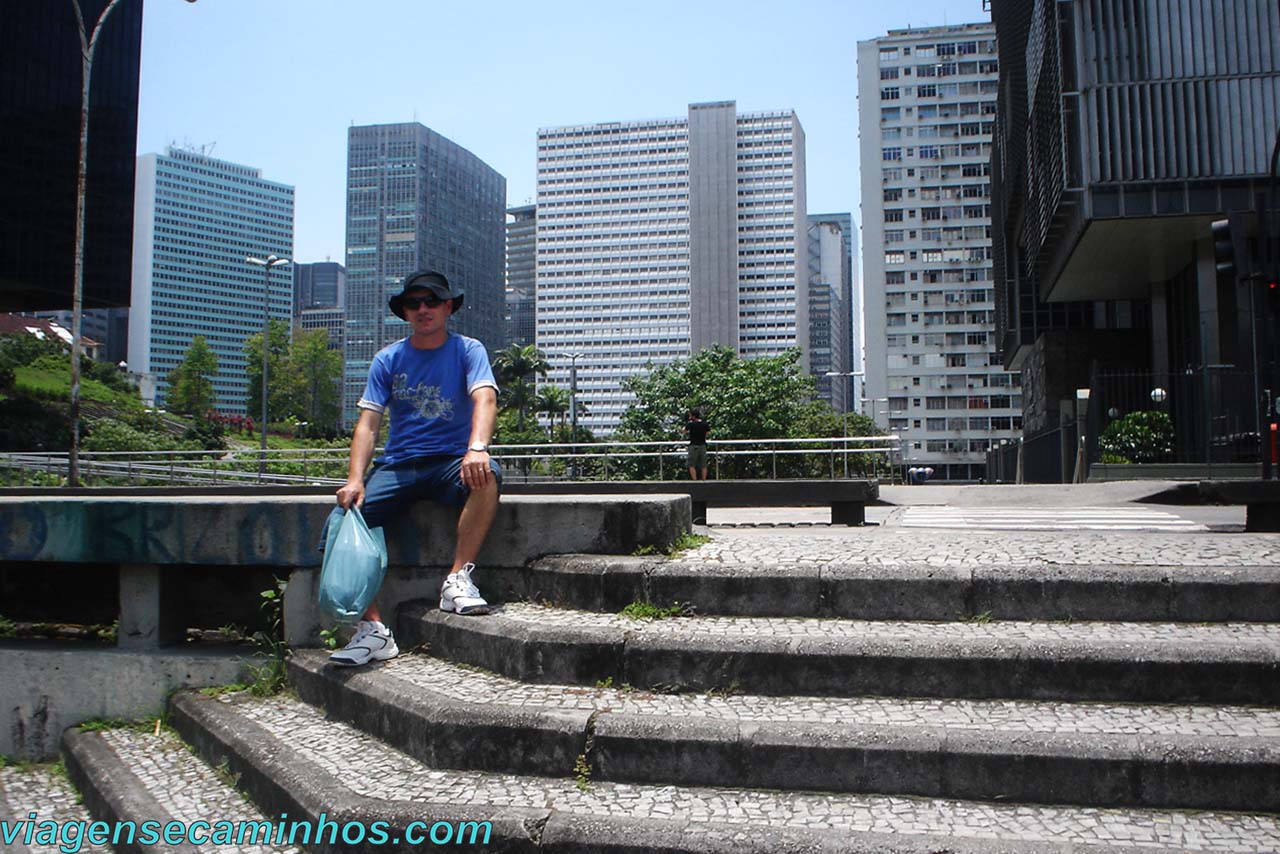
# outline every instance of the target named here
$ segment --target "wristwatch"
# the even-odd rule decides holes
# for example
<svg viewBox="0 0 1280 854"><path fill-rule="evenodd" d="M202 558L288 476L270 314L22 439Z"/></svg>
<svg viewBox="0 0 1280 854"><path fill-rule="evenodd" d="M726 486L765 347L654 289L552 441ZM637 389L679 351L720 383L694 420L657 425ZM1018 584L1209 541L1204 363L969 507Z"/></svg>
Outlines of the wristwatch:
<svg viewBox="0 0 1280 854"><path fill-rule="evenodd" d="M470 451L485 452L487 453L489 449L489 445L482 442L474 442L469 445L468 450Z"/></svg>

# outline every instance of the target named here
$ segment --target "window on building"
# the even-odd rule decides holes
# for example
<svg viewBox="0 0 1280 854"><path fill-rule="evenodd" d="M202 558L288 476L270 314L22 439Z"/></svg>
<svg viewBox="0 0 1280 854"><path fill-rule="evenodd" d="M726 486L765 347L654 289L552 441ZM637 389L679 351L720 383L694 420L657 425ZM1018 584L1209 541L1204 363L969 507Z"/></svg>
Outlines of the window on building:
<svg viewBox="0 0 1280 854"><path fill-rule="evenodd" d="M897 100L900 96L900 91L898 87L886 87L881 89L881 96L882 100Z"/></svg>
<svg viewBox="0 0 1280 854"><path fill-rule="evenodd" d="M880 80L895 80L899 78L899 71L898 67L882 67L880 70Z"/></svg>
<svg viewBox="0 0 1280 854"><path fill-rule="evenodd" d="M887 161L901 161L903 156L901 147L886 147L882 149L882 160Z"/></svg>

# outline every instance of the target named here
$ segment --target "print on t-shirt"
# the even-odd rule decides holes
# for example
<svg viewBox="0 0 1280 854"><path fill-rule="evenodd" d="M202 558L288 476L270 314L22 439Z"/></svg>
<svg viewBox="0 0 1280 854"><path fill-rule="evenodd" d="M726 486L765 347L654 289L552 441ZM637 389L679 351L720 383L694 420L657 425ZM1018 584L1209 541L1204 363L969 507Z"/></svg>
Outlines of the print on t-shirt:
<svg viewBox="0 0 1280 854"><path fill-rule="evenodd" d="M440 387L421 383L411 388L407 386L408 377L406 373L396 374L393 381L392 394L395 399L409 403L413 408L413 414L409 417L429 421L439 419L452 422L454 415L454 401L443 396Z"/></svg>

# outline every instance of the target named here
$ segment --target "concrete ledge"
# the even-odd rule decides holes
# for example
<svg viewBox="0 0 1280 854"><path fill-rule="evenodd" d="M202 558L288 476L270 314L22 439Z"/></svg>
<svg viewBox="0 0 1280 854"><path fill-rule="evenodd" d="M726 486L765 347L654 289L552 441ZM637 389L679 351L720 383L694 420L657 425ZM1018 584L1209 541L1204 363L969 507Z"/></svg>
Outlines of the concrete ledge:
<svg viewBox="0 0 1280 854"><path fill-rule="evenodd" d="M1042 566L939 567L926 565L882 566L859 564L796 565L788 567L741 565L729 567L638 557L562 555L545 557L519 573L498 573L485 580L504 599L546 600L575 609L616 613L637 600L665 608L677 602L691 604L697 613L734 616L836 617L848 619L954 621L986 616L1003 620L1153 621L1196 622L1280 622L1280 567Z"/></svg>
<svg viewBox="0 0 1280 854"><path fill-rule="evenodd" d="M533 495L686 494L691 496L693 519L705 519L707 506L831 506L833 525L862 525L865 519L865 505L876 501L879 494L879 481L848 479L803 479L759 480L742 480L604 481L514 482L504 485L504 493L514 495Z"/></svg>
<svg viewBox="0 0 1280 854"><path fill-rule="evenodd" d="M0 561L227 566L318 567L322 559L318 548L322 527L335 502L332 496L269 496L225 495L117 497L42 497L0 496ZM629 554L642 545L665 546L690 529L689 498L682 494L591 496L504 496L480 560L490 566L520 566L545 554L574 553ZM451 561L458 509L420 501L386 529L391 565L448 566Z"/></svg>
<svg viewBox="0 0 1280 854"><path fill-rule="evenodd" d="M1228 645L1194 638L1136 641L1023 639L1017 628L964 640L934 641L925 623L912 638L719 635L695 630L698 617L680 618L691 630L652 633L597 626L544 626L505 617L500 610L484 618L468 618L440 612L430 603L410 603L400 613L396 634L404 647L425 643L437 656L479 666L521 681L589 685L605 680L652 690L705 692L730 690L762 695L889 696L1151 702L1280 703L1280 649L1259 641Z"/></svg>
<svg viewBox="0 0 1280 854"><path fill-rule="evenodd" d="M60 497L0 496L0 563L95 563L120 571L120 645L149 650L177 642L182 635L182 567L191 565L226 567L267 566L291 576L285 599L286 642L296 646L316 645L323 620L315 604L321 554L318 549L321 530L334 505L332 495L215 495L188 496L84 496ZM492 530L477 560L482 567L520 567L549 553L628 554L643 546L664 547L692 529L688 496L655 494L592 496L503 496ZM422 597L425 586L437 584L438 569L452 564L458 509L420 501L386 528L391 570L379 603L390 612L407 598ZM256 602L257 589L243 592Z"/></svg>
<svg viewBox="0 0 1280 854"><path fill-rule="evenodd" d="M242 682L246 655L241 651L192 652L180 649L142 654L75 644L50 644L0 641L0 706L7 714L6 725L0 729L0 753L38 762L55 758L65 729L91 719L132 719L161 715L168 695L180 687L204 687Z"/></svg>

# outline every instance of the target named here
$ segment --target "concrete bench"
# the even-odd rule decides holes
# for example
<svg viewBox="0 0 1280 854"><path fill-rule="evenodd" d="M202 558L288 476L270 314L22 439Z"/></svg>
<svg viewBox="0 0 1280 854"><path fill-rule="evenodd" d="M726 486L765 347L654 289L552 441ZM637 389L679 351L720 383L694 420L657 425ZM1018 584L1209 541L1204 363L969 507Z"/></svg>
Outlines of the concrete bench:
<svg viewBox="0 0 1280 854"><path fill-rule="evenodd" d="M1211 504L1246 505L1246 532L1280 532L1280 480L1241 480L1237 481L1200 481L1196 487L1201 502Z"/></svg>
<svg viewBox="0 0 1280 854"><path fill-rule="evenodd" d="M503 487L505 495L560 495L657 494L682 493L690 496L694 521L705 520L708 506L750 507L755 506L830 506L832 524L861 525L865 520L865 504L876 501L879 493L877 480L788 479L784 480L618 481L506 482Z"/></svg>

